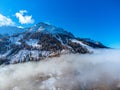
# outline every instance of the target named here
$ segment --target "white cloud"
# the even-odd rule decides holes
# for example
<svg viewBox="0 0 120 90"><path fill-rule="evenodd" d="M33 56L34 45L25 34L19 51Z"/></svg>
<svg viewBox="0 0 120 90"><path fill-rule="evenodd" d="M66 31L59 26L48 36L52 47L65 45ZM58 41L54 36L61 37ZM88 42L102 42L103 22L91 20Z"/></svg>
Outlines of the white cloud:
<svg viewBox="0 0 120 90"><path fill-rule="evenodd" d="M0 15L0 26L14 26L15 24L10 18L5 16L1 14Z"/></svg>
<svg viewBox="0 0 120 90"><path fill-rule="evenodd" d="M28 10L21 10L14 15L18 18L20 23L23 24L30 24L34 23L34 18L33 20L32 15L28 16L30 15L23 15L28 12L26 11Z"/></svg>

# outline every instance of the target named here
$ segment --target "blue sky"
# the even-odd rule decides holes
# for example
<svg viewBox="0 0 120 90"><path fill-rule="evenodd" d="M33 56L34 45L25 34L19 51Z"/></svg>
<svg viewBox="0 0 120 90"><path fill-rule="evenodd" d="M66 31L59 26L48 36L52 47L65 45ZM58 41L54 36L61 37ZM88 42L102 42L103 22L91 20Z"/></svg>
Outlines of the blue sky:
<svg viewBox="0 0 120 90"><path fill-rule="evenodd" d="M50 23L59 27L61 27L71 32L75 35L81 37L87 37L92 39L97 40L103 43L108 46L118 48L120 48L120 5L120 1L118 0L13 0L0 0L0 14L4 16L4 20L6 20L3 24L11 20L11 22L7 24L12 24L18 26L23 26L23 27L27 26L31 26L39 22L45 22ZM25 11L20 13L20 10ZM21 20L20 18L22 18L22 20L23 21L18 21ZM24 21L27 20L27 22ZM23 16L25 17L21 17L22 16ZM17 16L16 14L17 12Z"/></svg>

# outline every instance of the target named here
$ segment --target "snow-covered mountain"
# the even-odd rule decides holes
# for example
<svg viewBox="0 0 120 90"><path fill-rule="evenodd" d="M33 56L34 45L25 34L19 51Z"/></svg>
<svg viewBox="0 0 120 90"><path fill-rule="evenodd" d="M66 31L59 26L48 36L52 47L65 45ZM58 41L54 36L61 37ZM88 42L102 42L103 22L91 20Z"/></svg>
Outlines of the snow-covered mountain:
<svg viewBox="0 0 120 90"><path fill-rule="evenodd" d="M37 24L32 27L23 29L15 27L10 27L4 26L6 27L0 27L0 36L1 34L0 41L0 64L20 63L22 62L33 61L38 61L46 58L47 57L54 57L58 56L62 54L71 53L79 53L84 54L94 52L92 51L96 48L108 48L99 42L94 41L87 38L76 38L72 33L68 32L65 30L52 25L46 24L41 22Z"/></svg>
<svg viewBox="0 0 120 90"><path fill-rule="evenodd" d="M0 29L0 36L6 36L4 35L9 36L10 36L21 33L25 32L25 29L13 26L1 26Z"/></svg>

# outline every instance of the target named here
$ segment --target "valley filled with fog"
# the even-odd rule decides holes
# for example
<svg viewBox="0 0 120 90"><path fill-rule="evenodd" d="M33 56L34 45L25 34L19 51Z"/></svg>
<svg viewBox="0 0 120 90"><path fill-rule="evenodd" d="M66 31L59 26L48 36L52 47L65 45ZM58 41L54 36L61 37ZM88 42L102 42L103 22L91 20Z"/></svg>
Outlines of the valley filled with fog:
<svg viewBox="0 0 120 90"><path fill-rule="evenodd" d="M69 54L63 55L59 57L50 58L36 62L30 62L18 64L11 65L5 66L0 66L0 90L116 90L120 89L120 50L114 50L116 49L111 50L104 49L102 50L95 50L93 54Z"/></svg>

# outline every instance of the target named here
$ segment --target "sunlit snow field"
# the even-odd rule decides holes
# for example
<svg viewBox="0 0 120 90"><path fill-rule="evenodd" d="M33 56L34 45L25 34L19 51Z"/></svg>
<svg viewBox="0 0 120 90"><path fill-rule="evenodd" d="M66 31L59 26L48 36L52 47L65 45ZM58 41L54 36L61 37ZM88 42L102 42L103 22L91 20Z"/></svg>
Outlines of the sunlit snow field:
<svg viewBox="0 0 120 90"><path fill-rule="evenodd" d="M0 69L0 90L116 90L120 89L120 50L96 50L94 52L96 53L92 54L87 54L83 55L77 54L71 54L63 55L59 57L51 58L37 62L31 62L6 66L1 66Z"/></svg>

